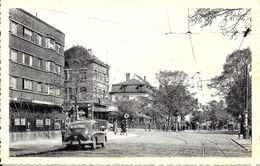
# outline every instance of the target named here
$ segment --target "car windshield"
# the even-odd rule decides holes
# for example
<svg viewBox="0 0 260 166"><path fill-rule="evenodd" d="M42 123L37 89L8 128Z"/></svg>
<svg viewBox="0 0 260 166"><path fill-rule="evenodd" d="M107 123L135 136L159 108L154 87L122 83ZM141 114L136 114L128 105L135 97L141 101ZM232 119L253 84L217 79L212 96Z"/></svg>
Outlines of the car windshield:
<svg viewBox="0 0 260 166"><path fill-rule="evenodd" d="M76 124L72 124L68 127L71 129L78 128L76 129L90 128L91 127L91 123L78 123Z"/></svg>

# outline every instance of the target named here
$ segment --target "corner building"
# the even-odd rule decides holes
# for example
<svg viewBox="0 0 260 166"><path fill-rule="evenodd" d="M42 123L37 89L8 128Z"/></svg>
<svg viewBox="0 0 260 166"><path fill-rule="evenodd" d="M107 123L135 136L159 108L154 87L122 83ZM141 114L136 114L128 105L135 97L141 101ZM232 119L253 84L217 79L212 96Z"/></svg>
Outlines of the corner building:
<svg viewBox="0 0 260 166"><path fill-rule="evenodd" d="M10 141L16 141L25 137L28 138L29 133L37 132L40 133L48 132L61 129L62 123L65 117L63 114L61 105L63 101L62 89L64 82L64 76L63 72L64 64L64 46L65 34L59 30L22 9L13 8L9 10L10 27L9 32L9 37L10 57L9 64L10 88L9 92L10 102Z"/></svg>

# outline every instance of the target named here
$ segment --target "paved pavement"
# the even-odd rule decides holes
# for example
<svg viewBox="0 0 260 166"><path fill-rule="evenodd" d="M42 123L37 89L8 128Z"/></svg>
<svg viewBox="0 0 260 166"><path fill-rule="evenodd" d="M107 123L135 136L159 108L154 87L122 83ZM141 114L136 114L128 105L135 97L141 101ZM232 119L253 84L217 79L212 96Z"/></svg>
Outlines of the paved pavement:
<svg viewBox="0 0 260 166"><path fill-rule="evenodd" d="M45 153L50 151L54 151L60 149L62 146L62 142L61 138L55 138L53 139L42 140L24 141L20 142L10 143L10 156L29 156L31 155ZM108 141L125 139L128 138L137 136L135 135L137 134L128 133L126 137L126 135L120 135L119 133L116 135L114 135L114 133L110 131L108 131L107 134Z"/></svg>

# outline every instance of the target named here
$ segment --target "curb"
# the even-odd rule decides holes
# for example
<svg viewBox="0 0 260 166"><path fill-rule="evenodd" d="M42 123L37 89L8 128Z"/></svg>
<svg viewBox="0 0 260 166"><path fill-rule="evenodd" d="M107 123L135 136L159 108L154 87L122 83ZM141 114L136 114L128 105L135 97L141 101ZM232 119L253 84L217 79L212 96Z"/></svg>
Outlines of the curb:
<svg viewBox="0 0 260 166"><path fill-rule="evenodd" d="M235 139L231 138L231 140L241 147L250 152L251 152L251 150L245 146L237 142Z"/></svg>
<svg viewBox="0 0 260 166"><path fill-rule="evenodd" d="M59 150L63 148L64 147L59 147L51 149L35 152L37 151L34 152L24 153L22 153L14 155L10 155L10 157L24 157L34 155L42 154L50 152L54 152Z"/></svg>

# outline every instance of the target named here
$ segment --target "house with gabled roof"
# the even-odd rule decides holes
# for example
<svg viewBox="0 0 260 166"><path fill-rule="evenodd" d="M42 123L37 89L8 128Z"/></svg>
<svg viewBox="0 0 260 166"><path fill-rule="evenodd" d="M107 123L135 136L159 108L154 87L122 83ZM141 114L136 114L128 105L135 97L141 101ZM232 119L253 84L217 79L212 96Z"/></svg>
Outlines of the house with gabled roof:
<svg viewBox="0 0 260 166"><path fill-rule="evenodd" d="M112 101L123 100L121 99L134 100L138 100L139 97L146 97L151 98L153 93L153 88L151 84L147 82L146 77L143 78L137 75L130 79L130 73L127 73L126 75L126 79L124 82L116 83L118 84L113 84L110 93L112 100Z"/></svg>

